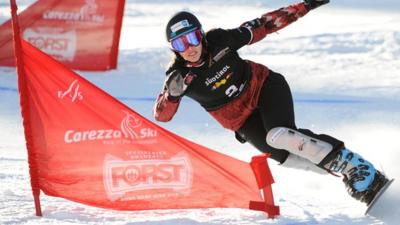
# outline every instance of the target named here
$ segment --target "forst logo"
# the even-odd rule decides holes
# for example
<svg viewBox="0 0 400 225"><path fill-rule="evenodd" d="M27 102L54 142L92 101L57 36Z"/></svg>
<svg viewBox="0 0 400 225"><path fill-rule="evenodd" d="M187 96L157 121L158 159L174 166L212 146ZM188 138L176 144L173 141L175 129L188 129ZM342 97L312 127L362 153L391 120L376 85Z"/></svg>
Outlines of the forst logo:
<svg viewBox="0 0 400 225"><path fill-rule="evenodd" d="M76 50L76 33L74 30L66 31L56 28L39 27L37 28L29 28L25 29L23 33L23 37L29 42L36 47L60 60L69 61L73 61L75 56Z"/></svg>
<svg viewBox="0 0 400 225"><path fill-rule="evenodd" d="M152 162L152 163L137 165L121 166L112 168L111 172L112 180L112 187L119 187L123 183L132 186L143 184L152 184L156 185L177 182L181 181L181 172L185 166L179 164L167 163Z"/></svg>
<svg viewBox="0 0 400 225"><path fill-rule="evenodd" d="M40 36L32 36L28 38L28 41L40 49L44 50L53 51L66 51L68 50L69 40L66 38L59 38Z"/></svg>
<svg viewBox="0 0 400 225"><path fill-rule="evenodd" d="M192 183L192 169L189 158L182 152L169 159L141 160L131 160L127 161L108 155L106 157L104 167L104 183L109 200L115 200L123 196L128 193L146 190L158 189L169 189L179 193L186 193L189 188L190 190Z"/></svg>

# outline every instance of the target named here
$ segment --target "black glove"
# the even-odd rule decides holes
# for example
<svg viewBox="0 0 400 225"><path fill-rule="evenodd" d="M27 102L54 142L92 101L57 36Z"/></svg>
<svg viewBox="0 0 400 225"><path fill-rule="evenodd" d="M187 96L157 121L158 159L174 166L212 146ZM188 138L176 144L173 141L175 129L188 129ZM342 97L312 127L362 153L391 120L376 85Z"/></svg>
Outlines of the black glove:
<svg viewBox="0 0 400 225"><path fill-rule="evenodd" d="M312 10L322 5L329 3L329 0L304 0L304 4L305 6L308 10Z"/></svg>
<svg viewBox="0 0 400 225"><path fill-rule="evenodd" d="M192 82L195 75L190 73L184 75L183 76L181 72L177 70L174 70L168 74L165 82L165 86L168 93L171 97L179 97L183 96L188 87L191 83Z"/></svg>

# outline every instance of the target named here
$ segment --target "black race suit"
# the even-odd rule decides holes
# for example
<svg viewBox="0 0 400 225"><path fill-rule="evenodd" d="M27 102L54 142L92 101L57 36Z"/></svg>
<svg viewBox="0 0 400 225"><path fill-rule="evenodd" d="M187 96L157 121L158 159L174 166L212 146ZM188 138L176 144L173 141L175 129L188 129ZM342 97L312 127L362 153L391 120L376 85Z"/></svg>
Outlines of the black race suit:
<svg viewBox="0 0 400 225"><path fill-rule="evenodd" d="M315 138L328 142L333 146L333 151L327 156L333 155L344 146L343 142L326 135L317 135L308 130L298 129L295 124L293 102L290 88L282 75L269 70L266 66L242 59L237 52L240 48L248 44L252 44L264 38L267 34L272 33L288 25L307 13L303 3L299 3L268 13L257 19L245 23L238 28L229 30L215 29L206 33L206 37L203 41L203 53L201 62L194 64L190 64L177 54L175 59L167 71L167 75L174 70L180 71L183 76L192 75L193 79L184 95L188 96L201 104L203 108L213 116L223 127L235 131L236 137L241 142L247 141L261 151L271 154L271 158L283 163L289 154L286 150L276 149L268 145L266 141L266 136L269 130L275 127L288 127ZM158 97L154 110L155 118L159 121L169 121L177 111L181 98L174 98L168 95L165 87ZM320 166L327 160L323 160Z"/></svg>

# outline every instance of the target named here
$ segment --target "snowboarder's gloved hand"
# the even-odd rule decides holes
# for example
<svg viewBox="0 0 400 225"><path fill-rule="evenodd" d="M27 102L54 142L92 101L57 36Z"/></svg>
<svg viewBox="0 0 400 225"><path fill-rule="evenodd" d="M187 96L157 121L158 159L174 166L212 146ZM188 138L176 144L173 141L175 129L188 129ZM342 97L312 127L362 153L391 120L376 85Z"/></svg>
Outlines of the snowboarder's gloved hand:
<svg viewBox="0 0 400 225"><path fill-rule="evenodd" d="M329 3L330 0L304 0L305 7L309 10L312 10L322 5Z"/></svg>
<svg viewBox="0 0 400 225"><path fill-rule="evenodd" d="M168 74L165 84L167 91L170 96L175 98L183 96L185 92L195 76L195 75L190 73L183 75L180 71L176 70L174 70Z"/></svg>

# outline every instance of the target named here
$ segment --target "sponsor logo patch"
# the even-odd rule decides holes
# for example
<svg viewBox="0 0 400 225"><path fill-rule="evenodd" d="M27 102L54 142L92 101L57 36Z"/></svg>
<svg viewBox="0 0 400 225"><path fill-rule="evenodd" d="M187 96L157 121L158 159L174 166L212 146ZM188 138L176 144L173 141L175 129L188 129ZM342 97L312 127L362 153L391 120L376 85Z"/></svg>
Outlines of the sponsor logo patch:
<svg viewBox="0 0 400 225"><path fill-rule="evenodd" d="M79 11L66 11L50 10L46 11L42 14L43 19L50 20L60 20L72 22L88 22L102 24L105 20L105 16L102 14L98 14L98 5L95 0L85 0L85 4L81 7Z"/></svg>
<svg viewBox="0 0 400 225"><path fill-rule="evenodd" d="M126 111L124 111L126 115L122 120L120 124L120 129L101 129L85 130L81 131L70 129L72 130L67 130L64 134L64 142L67 144L79 143L91 141L103 141L104 144L130 144L140 142L144 144L148 142L151 143L157 141L158 133L156 129L144 126L142 122L143 121Z"/></svg>
<svg viewBox="0 0 400 225"><path fill-rule="evenodd" d="M24 39L26 40L36 47L40 49L46 53L61 61L73 61L75 56L77 47L76 40L77 39L75 30L66 31L60 28L39 27L34 29L32 28L28 28L24 30L23 35Z"/></svg>
<svg viewBox="0 0 400 225"><path fill-rule="evenodd" d="M74 80L66 91L58 91L58 97L59 99L63 99L66 97L70 98L72 102L79 101L77 100L81 101L83 100L83 96L79 89L80 87L78 80Z"/></svg>
<svg viewBox="0 0 400 225"><path fill-rule="evenodd" d="M191 26L188 21L189 20L184 20L180 21L171 26L171 30L174 34L175 33L180 30L184 28L189 27Z"/></svg>
<svg viewBox="0 0 400 225"><path fill-rule="evenodd" d="M118 200L125 197L125 200L147 199L166 198L178 195L187 195L192 186L193 175L192 168L190 161L184 152L181 152L168 159L136 160L124 160L108 154L105 158L104 163L104 185L108 198L112 201ZM153 190L152 194L148 194L148 190Z"/></svg>

